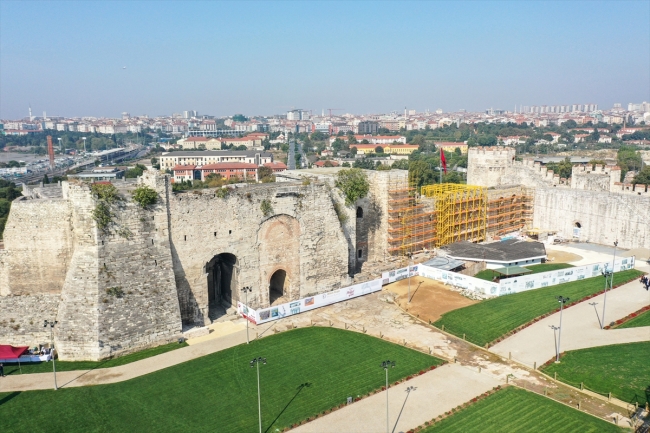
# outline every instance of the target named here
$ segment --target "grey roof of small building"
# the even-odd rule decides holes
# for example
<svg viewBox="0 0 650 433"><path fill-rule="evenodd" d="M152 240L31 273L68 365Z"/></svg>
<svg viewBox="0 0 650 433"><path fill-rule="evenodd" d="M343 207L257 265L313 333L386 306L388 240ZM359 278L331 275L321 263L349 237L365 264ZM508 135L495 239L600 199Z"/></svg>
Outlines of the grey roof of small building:
<svg viewBox="0 0 650 433"><path fill-rule="evenodd" d="M542 257L546 256L546 252L544 244L540 242L531 242L513 239L485 244L476 244L466 241L459 242L448 245L442 248L450 256L454 258L482 261L494 261L509 262L529 259L536 257Z"/></svg>
<svg viewBox="0 0 650 433"><path fill-rule="evenodd" d="M161 156L178 156L182 157L201 156L244 156L253 157L257 154L259 154L263 157L270 157L273 155L269 152L250 150L243 151L221 150L214 150L212 151L182 151L166 152Z"/></svg>
<svg viewBox="0 0 650 433"><path fill-rule="evenodd" d="M432 267L443 270L448 270L448 271L456 269L464 265L463 261L448 257L434 257L434 258L422 264L424 265Z"/></svg>
<svg viewBox="0 0 650 433"><path fill-rule="evenodd" d="M549 156L545 157L539 157L534 159L535 162L539 162L543 164L554 163L558 163L564 161L566 157L558 156L556 157ZM585 164L595 158L582 157L573 156L569 157L571 163L576 164Z"/></svg>

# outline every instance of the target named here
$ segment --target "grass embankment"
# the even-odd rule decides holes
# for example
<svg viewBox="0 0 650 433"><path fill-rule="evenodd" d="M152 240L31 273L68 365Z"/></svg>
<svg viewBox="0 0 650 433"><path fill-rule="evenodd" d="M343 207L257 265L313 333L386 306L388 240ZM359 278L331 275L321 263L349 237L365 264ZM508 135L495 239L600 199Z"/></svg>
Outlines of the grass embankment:
<svg viewBox="0 0 650 433"><path fill-rule="evenodd" d="M650 401L650 341L597 347L566 352L562 357L559 364L552 363L541 368L545 373L552 376L557 372L557 379L579 388L582 381L585 388L603 395L611 392L613 396L629 403L637 402L640 406Z"/></svg>
<svg viewBox="0 0 650 433"><path fill-rule="evenodd" d="M85 370L114 367L123 365L151 357L187 346L187 343L172 343L151 348L123 356L102 361L56 361L56 370L60 372L64 371ZM33 363L21 364L22 374L52 372L52 362L39 362ZM20 374L19 366L16 364L5 364L5 374Z"/></svg>
<svg viewBox="0 0 650 433"><path fill-rule="evenodd" d="M439 328L445 325L445 330L457 336L462 336L464 332L468 341L481 346L491 342L540 316L554 311L560 307L555 296L569 297L572 303L602 291L604 287L604 281L602 277L595 277L586 279L494 298L466 307L446 313L433 325ZM642 273L634 269L616 273L614 277L614 286L619 285L638 278Z"/></svg>
<svg viewBox="0 0 650 433"><path fill-rule="evenodd" d="M615 425L533 393L511 386L495 393L423 430L422 433L444 433L448 432L481 433L485 432L498 433L534 432L539 433L607 433L624 431Z"/></svg>
<svg viewBox="0 0 650 433"><path fill-rule="evenodd" d="M48 431L85 432L95 431L108 432L140 431L145 432L252 432L258 429L256 369L248 365L254 357L266 357L267 365L259 365L263 431L271 433L344 403L348 396L356 397L381 388L385 381L385 374L379 363L387 359L396 360L396 367L389 371L392 382L443 362L437 358L366 335L337 329L312 327L297 329L238 346L131 380L115 384L63 389L56 391L36 391L0 394L0 420L19 420L13 423L4 423L2 431L19 432L41 431L45 425Z"/></svg>
<svg viewBox="0 0 650 433"><path fill-rule="evenodd" d="M573 265L565 263L546 263L537 265L521 266L532 271L531 274L534 274L573 267ZM482 280L492 281L494 277L499 276L492 269L486 269L481 271L474 276L475 278L484 279Z"/></svg>
<svg viewBox="0 0 650 433"><path fill-rule="evenodd" d="M641 327L650 326L650 310L641 313L635 317L631 319L616 327L616 329L626 328Z"/></svg>

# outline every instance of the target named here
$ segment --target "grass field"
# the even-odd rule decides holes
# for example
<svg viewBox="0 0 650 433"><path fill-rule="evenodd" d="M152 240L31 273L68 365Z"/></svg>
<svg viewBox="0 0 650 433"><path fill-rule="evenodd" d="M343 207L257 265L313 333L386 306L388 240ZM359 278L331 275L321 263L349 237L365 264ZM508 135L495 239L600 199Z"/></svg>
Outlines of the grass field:
<svg viewBox="0 0 650 433"><path fill-rule="evenodd" d="M615 425L533 393L511 386L497 392L424 430L423 433L445 433L449 432L476 433L514 433L518 432L527 433L531 432L540 433L607 433L624 431Z"/></svg>
<svg viewBox="0 0 650 433"><path fill-rule="evenodd" d="M532 271L531 274L539 273L567 268L575 266L565 263L545 263L536 265L522 266ZM489 281L492 281L497 274L489 269L478 272L474 277Z"/></svg>
<svg viewBox="0 0 650 433"><path fill-rule="evenodd" d="M87 370L101 368L106 368L119 366L161 354L187 346L187 343L173 343L159 346L147 349L120 357L97 362L91 361L56 361L56 371ZM21 364L22 374L52 372L52 362L39 362L35 363ZM21 374L17 364L5 364L5 375L16 374Z"/></svg>
<svg viewBox="0 0 650 433"><path fill-rule="evenodd" d="M441 360L419 352L366 335L338 329L313 327L293 330L235 347L131 380L115 384L45 391L0 394L0 420L16 420L11 423L3 423L2 432L24 432L43 431L43 425L50 431L83 432L257 432L258 415L256 371L249 366L250 359L260 356L267 358L267 365L260 365L261 398L263 431L270 433L345 402L347 397L361 395L384 385L385 373L380 364L384 359L396 360L396 367L389 372L391 382L432 366L442 364Z"/></svg>
<svg viewBox="0 0 650 433"><path fill-rule="evenodd" d="M601 276L529 291L498 297L446 313L434 325L439 328L445 325L445 330L460 337L464 332L468 341L482 346L534 319L559 307L555 297L561 295L576 301L602 290L605 282ZM633 280L642 274L636 270L627 270L615 274L614 279L615 285Z"/></svg>
<svg viewBox="0 0 650 433"><path fill-rule="evenodd" d="M640 405L644 405L646 401L650 402L650 342L632 343L597 347L566 352L559 364L551 364L543 368L544 372L552 376L557 372L557 379L578 387L582 381L587 389L603 394L610 392L617 398L630 403L637 401Z"/></svg>
<svg viewBox="0 0 650 433"><path fill-rule="evenodd" d="M616 329L637 327L650 326L650 309L638 315L637 317L633 318L617 327Z"/></svg>

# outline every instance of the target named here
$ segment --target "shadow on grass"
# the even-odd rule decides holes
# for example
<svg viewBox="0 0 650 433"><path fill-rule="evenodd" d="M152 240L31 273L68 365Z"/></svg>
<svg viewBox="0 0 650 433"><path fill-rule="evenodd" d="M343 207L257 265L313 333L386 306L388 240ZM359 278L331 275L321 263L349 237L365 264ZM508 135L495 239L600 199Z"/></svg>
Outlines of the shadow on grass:
<svg viewBox="0 0 650 433"><path fill-rule="evenodd" d="M395 433L398 424L402 414L407 401L410 395L411 391L413 391L417 390L417 387L412 386L408 386L405 391L407 394L404 401L401 409L396 420L393 428L392 433Z"/></svg>
<svg viewBox="0 0 650 433"><path fill-rule="evenodd" d="M274 424L287 409L304 388L311 387L312 383L306 382L307 383L300 384L297 388L297 392L280 412L276 417L269 425L265 431L265 433L268 433L271 428Z"/></svg>
<svg viewBox="0 0 650 433"><path fill-rule="evenodd" d="M17 391L9 394L0 400L0 406L4 404L21 394L21 391Z"/></svg>

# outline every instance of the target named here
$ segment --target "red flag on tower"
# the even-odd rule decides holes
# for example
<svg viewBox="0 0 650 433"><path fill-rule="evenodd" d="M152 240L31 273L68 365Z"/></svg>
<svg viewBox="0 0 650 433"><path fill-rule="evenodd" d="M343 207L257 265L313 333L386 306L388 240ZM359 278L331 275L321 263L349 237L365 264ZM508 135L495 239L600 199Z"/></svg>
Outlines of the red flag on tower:
<svg viewBox="0 0 650 433"><path fill-rule="evenodd" d="M447 174L447 168L446 161L443 149L442 150L442 146L440 149L440 154L441 164L445 174Z"/></svg>

